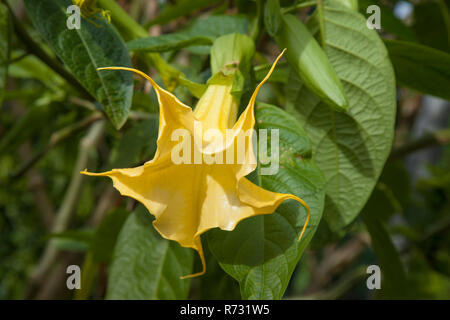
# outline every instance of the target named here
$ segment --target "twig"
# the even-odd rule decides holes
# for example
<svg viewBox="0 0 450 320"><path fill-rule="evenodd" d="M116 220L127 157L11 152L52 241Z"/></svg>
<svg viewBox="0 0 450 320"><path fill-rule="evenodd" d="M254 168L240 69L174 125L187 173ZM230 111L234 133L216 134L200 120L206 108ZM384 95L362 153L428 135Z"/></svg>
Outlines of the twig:
<svg viewBox="0 0 450 320"><path fill-rule="evenodd" d="M65 230L67 227L77 202L78 197L81 189L83 177L79 172L87 167L88 161L88 156L90 151L95 148L98 143L103 132L105 123L104 121L99 121L101 122L94 123L85 137L80 141L78 157L75 165L70 183L56 217L55 222L52 228L52 233L59 233ZM55 244L55 240L52 239L48 242L43 255L31 278L31 288L39 284L49 271L56 261L58 254L58 250Z"/></svg>
<svg viewBox="0 0 450 320"><path fill-rule="evenodd" d="M317 1L309 1L305 2L302 2L286 8L282 8L281 11L284 14L292 12L299 9L308 7L313 6L317 4Z"/></svg>
<svg viewBox="0 0 450 320"><path fill-rule="evenodd" d="M94 114L82 120L60 130L52 134L49 142L47 145L37 152L19 168L16 172L11 175L11 179L16 179L23 175L28 170L50 150L58 144L65 140L74 134L89 126L92 123L102 118L102 113L94 113Z"/></svg>
<svg viewBox="0 0 450 320"><path fill-rule="evenodd" d="M139 120L156 119L159 117L158 114L144 112L142 111L130 111L129 114L129 119L134 120ZM94 104L90 101L86 100L76 97L70 97L68 100L76 105L80 106L92 111L96 109Z"/></svg>
<svg viewBox="0 0 450 320"><path fill-rule="evenodd" d="M450 129L443 129L427 134L420 138L393 150L390 155L389 160L393 160L415 152L419 150L439 145L444 145L450 143Z"/></svg>
<svg viewBox="0 0 450 320"><path fill-rule="evenodd" d="M45 52L28 34L22 25L22 22L19 21L15 15L12 9L9 5L7 1L3 1L8 8L11 16L15 31L17 36L24 44L27 47L28 51L37 57L53 70L56 72L81 93L85 96L94 99L90 93L61 65L58 61L54 59Z"/></svg>
<svg viewBox="0 0 450 320"><path fill-rule="evenodd" d="M359 282L367 275L365 265L344 275L340 281L334 286L330 288L326 289L310 295L289 298L289 300L335 300L341 297L346 293Z"/></svg>
<svg viewBox="0 0 450 320"><path fill-rule="evenodd" d="M103 193L101 198L97 203L97 205L91 216L91 218L87 224L88 226L93 227L97 227L101 222L106 214L115 204L118 194L112 185L108 185L106 189Z"/></svg>

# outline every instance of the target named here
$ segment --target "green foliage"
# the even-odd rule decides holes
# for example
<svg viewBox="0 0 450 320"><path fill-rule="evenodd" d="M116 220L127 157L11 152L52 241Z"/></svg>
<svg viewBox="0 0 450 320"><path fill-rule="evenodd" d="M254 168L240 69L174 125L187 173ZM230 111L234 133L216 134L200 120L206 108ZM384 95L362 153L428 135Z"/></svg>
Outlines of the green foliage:
<svg viewBox="0 0 450 320"><path fill-rule="evenodd" d="M152 226L152 218L144 207L140 206L129 217L120 233L115 251L108 281L107 299L186 299L189 288L189 280L183 280L179 277L192 273L193 263L193 254L192 250L181 247L174 242L163 239Z"/></svg>
<svg viewBox="0 0 450 320"><path fill-rule="evenodd" d="M192 36L187 34L181 33L174 33L155 37L138 39L133 40L127 43L127 46L130 51L134 51L139 52L139 51L150 52L162 52L174 50L178 50L189 46L200 45L208 45L212 44L211 38L206 37Z"/></svg>
<svg viewBox="0 0 450 320"><path fill-rule="evenodd" d="M393 63L398 82L403 85L413 89L446 99L450 99L450 54L445 52L421 45L413 43L401 41L384 40L389 53L390 58Z"/></svg>
<svg viewBox="0 0 450 320"><path fill-rule="evenodd" d="M5 90L7 73L7 69L9 64L8 62L10 58L10 39L11 25L7 8L4 4L0 3L0 103L2 102Z"/></svg>
<svg viewBox="0 0 450 320"><path fill-rule="evenodd" d="M281 205L274 214L254 217L241 222L233 232L214 230L208 234L208 245L224 270L240 283L242 297L246 299L281 299L297 263L313 235L322 216L324 194L323 190L324 182L322 175L311 159L311 146L305 132L297 121L280 109L274 106L258 103L256 113L256 117L259 129L279 129L280 167L278 173L271 175L262 175L257 178L265 189L282 193L290 193L301 197L309 206L311 210L311 220L300 243L296 241L305 222L306 210L298 204L291 200ZM271 136L268 140L268 153L270 154Z"/></svg>
<svg viewBox="0 0 450 320"><path fill-rule="evenodd" d="M383 286L381 289L381 296L385 299L403 299L407 297L407 284L404 269L398 253L386 229L378 216L379 209L376 205L372 205L363 210L361 216L370 234L372 246L379 261L383 276Z"/></svg>
<svg viewBox="0 0 450 320"><path fill-rule="evenodd" d="M397 18L389 7L387 7L378 1L370 0L359 0L359 9L361 14L366 15L366 11L369 6L375 4L380 8L380 14L382 21L382 29L391 33L395 35L399 40L416 41L417 38L415 32L404 23L404 22Z"/></svg>
<svg viewBox="0 0 450 320"><path fill-rule="evenodd" d="M237 15L230 16L226 15L220 15L214 16L215 15L204 18L199 18L192 23L188 30L189 34L194 37L207 37L211 39L215 39L221 36L233 33L245 34L248 29L248 21L246 17ZM210 48L207 46L195 46L188 49L195 54L209 54Z"/></svg>
<svg viewBox="0 0 450 320"><path fill-rule="evenodd" d="M168 22L179 17L184 16L196 10L209 6L214 5L221 0L180 0L175 5L169 6L154 19L149 22L146 26L147 27L157 24L163 24Z"/></svg>
<svg viewBox="0 0 450 320"><path fill-rule="evenodd" d="M280 32L281 26L283 22L282 20L283 18L281 14L281 10L280 5L278 0L267 0L266 3L264 11L264 23L267 30L270 36L274 37Z"/></svg>
<svg viewBox="0 0 450 320"><path fill-rule="evenodd" d="M130 107L133 88L132 76L129 72L121 71L100 71L96 68L114 66L131 67L129 54L123 41L111 25L102 20L96 21L100 28L82 18L80 29L68 29L66 23L68 16L65 9L71 4L71 0L57 0L35 1L26 0L25 2L28 13L34 25L41 35L52 47L56 55L60 58L92 96L96 98L102 105L106 113L116 128L120 128L126 121Z"/></svg>
<svg viewBox="0 0 450 320"><path fill-rule="evenodd" d="M280 34L276 37L278 45L282 48L287 48L286 54L288 62L309 89L324 100L325 102L338 111L342 111L348 109L348 102L341 83L327 57L323 50L305 26L299 19L292 15L285 15L283 18L283 25Z"/></svg>
<svg viewBox="0 0 450 320"><path fill-rule="evenodd" d="M366 28L364 17L341 6L326 5L323 12L324 26L325 51L341 81L349 101L349 110L345 113L336 113L315 95L292 73L286 90L287 104L286 108L300 120L312 142L313 159L324 174L327 182L324 218L331 230L337 231L352 222L365 204L378 178L391 148L395 115L395 91L393 70L385 48L375 31Z"/></svg>
<svg viewBox="0 0 450 320"><path fill-rule="evenodd" d="M97 12L109 11L111 22L98 14L81 17L81 29L67 28L69 0L27 0L0 2L0 299L261 299L304 298L448 299L450 295L450 147L428 148L449 143L448 127L418 139L411 130L423 121L423 112L431 109L422 96L426 94L450 100L450 16L446 0L408 2L415 8L407 20L396 17L397 1L341 0L304 1L277 0L235 1L203 0L155 1L91 1ZM151 160L157 152L159 131L164 121L173 121L169 114L159 118L158 96L146 80L126 71L98 71L97 67L133 67L145 73L187 105L194 106L210 84L232 85L231 93L242 112L257 84L264 79L278 54L287 50L257 97L255 113L256 129L268 129L268 146L259 146L258 168L246 178L267 190L295 195L303 199L311 209L311 218L301 241L297 241L307 217L306 209L293 200L284 201L274 212L242 220L232 232L213 228L202 235L207 273L191 280L179 278L202 268L196 252L161 237L152 224L153 216L143 205L114 191L109 180L79 178L79 171L97 172L139 166ZM65 265L78 264L82 270L81 289L70 293L65 286ZM379 264L382 272L381 290L369 291L366 286L366 265ZM377 4L381 11L381 30L369 30L366 25L368 5ZM423 148L434 155L417 167L418 158L403 156ZM278 168L274 174L262 174L270 167ZM92 128L101 128L93 140Z"/></svg>

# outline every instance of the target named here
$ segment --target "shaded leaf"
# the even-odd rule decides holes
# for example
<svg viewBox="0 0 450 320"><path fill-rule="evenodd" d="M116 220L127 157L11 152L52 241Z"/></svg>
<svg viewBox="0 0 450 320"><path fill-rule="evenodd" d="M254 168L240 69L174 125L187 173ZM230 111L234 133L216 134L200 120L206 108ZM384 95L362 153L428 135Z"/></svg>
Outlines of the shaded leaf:
<svg viewBox="0 0 450 320"><path fill-rule="evenodd" d="M0 105L2 103L6 86L7 72L9 62L10 54L10 44L11 24L7 7L2 3L0 3Z"/></svg>
<svg viewBox="0 0 450 320"><path fill-rule="evenodd" d="M94 263L99 262L103 262L108 263L111 259L118 235L123 225L129 214L126 210L122 209L115 209L108 213L94 233L92 240L90 244L90 251L92 254L92 260Z"/></svg>
<svg viewBox="0 0 450 320"><path fill-rule="evenodd" d="M267 0L264 9L264 24L269 35L275 37L279 32L282 25L282 17L280 9L280 5L279 0Z"/></svg>
<svg viewBox="0 0 450 320"><path fill-rule="evenodd" d="M371 245L374 250L380 264L380 268L383 275L381 289L381 297L388 299L395 299L406 298L406 288L407 288L405 272L399 255L386 229L378 216L379 212L379 208L373 204L363 209L361 216L369 232L371 239Z"/></svg>
<svg viewBox="0 0 450 320"><path fill-rule="evenodd" d="M370 0L359 0L359 5L360 13L362 14L367 18L373 13L368 14L366 10L371 5L376 5L380 8L381 24L382 29L385 31L395 35L397 39L404 40L412 41L416 41L417 39L416 35L412 28L408 27L403 21L397 18L394 14L392 9L382 4L378 1Z"/></svg>
<svg viewBox="0 0 450 320"><path fill-rule="evenodd" d="M126 121L131 104L132 93L133 89L132 73L123 71L97 71L98 67L119 66L129 67L131 65L129 53L120 37L114 28L103 19L96 19L95 25L81 18L81 29L68 29L66 23L69 15L65 10L73 3L69 0L44 0L40 1L24 0L27 12L39 33L51 46L56 54L86 89L93 96L101 103L110 120L116 128L120 128Z"/></svg>
<svg viewBox="0 0 450 320"><path fill-rule="evenodd" d="M108 279L107 299L186 299L189 291L190 280L183 280L179 277L192 273L193 261L193 251L179 246L176 242L163 239L153 227L151 215L143 206L139 206L127 219L119 235Z"/></svg>
<svg viewBox="0 0 450 320"><path fill-rule="evenodd" d="M165 34L160 36L145 38L136 39L128 42L127 46L130 51L134 51L155 52L162 52L174 50L178 50L189 46L198 45L211 45L212 41L209 37L195 36L190 35L186 33L172 33L170 34Z"/></svg>
<svg viewBox="0 0 450 320"><path fill-rule="evenodd" d="M323 187L324 181L322 175L311 159L311 147L306 134L299 123L291 116L277 107L257 102L256 117L259 129L279 129L279 144L280 148L279 171L273 175L263 175L259 176L262 187L272 191L294 194L302 198L311 208L311 220L299 244L297 240L306 218L306 210L294 201L286 201L272 214L250 218L240 222L232 232L213 230L207 234L209 247L223 269L240 283L241 296L245 299L281 299L297 263L313 235L322 216L324 197ZM268 155L270 151L270 133L268 133Z"/></svg>
<svg viewBox="0 0 450 320"><path fill-rule="evenodd" d="M215 16L211 16L204 18L199 19L193 22L193 23L189 28L188 33L192 36L200 36L215 39L221 36L232 33L237 33L244 34L247 32L249 23L245 16L235 15L232 16L228 15L217 15ZM201 54L209 54L209 46L194 46L189 48L192 53Z"/></svg>
<svg viewBox="0 0 450 320"><path fill-rule="evenodd" d="M110 160L109 168L122 168L135 166L144 160L150 160L153 156L156 150L156 143L158 132L158 118L145 120L126 131L119 141L117 146L112 153Z"/></svg>
<svg viewBox="0 0 450 320"><path fill-rule="evenodd" d="M449 3L445 0L439 0L435 1L424 1L414 5L414 22L412 27L420 41L423 44L445 52L450 52L450 21L448 21L449 17Z"/></svg>
<svg viewBox="0 0 450 320"><path fill-rule="evenodd" d="M342 82L349 101L349 110L345 113L337 113L330 109L316 96L304 86L301 80L292 73L286 90L287 102L286 109L300 120L312 142L313 150L313 159L324 174L327 182L324 218L331 230L338 231L354 220L368 199L391 149L396 108L394 74L383 43L375 31L367 28L365 19L360 14L347 9L332 2L328 2L324 9L325 50L331 63Z"/></svg>
<svg viewBox="0 0 450 320"><path fill-rule="evenodd" d="M409 42L389 40L384 40L393 64L397 79L400 84L422 92L450 100L450 54L425 46Z"/></svg>
<svg viewBox="0 0 450 320"><path fill-rule="evenodd" d="M192 12L203 8L209 6L213 5L222 0L179 0L176 4L167 6L159 15L146 24L147 28L153 25L160 24L164 24L172 20L180 17L185 16Z"/></svg>

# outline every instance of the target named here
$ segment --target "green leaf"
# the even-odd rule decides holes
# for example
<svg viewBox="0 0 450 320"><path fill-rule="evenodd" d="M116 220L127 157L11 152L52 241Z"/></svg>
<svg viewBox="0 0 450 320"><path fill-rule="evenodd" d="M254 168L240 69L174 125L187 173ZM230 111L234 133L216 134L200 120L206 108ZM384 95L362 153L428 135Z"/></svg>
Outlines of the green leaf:
<svg viewBox="0 0 450 320"><path fill-rule="evenodd" d="M399 19L393 14L392 9L383 5L379 1L369 0L359 0L360 13L367 18L370 16L366 13L367 9L370 5L377 5L380 9L381 22L381 26L383 30L393 34L397 37L397 39L412 41L416 41L417 39L414 31L409 27L404 24L402 20Z"/></svg>
<svg viewBox="0 0 450 320"><path fill-rule="evenodd" d="M289 73L289 67L290 66L285 63L281 62L279 62L270 77L267 81L270 82L277 82L285 84L287 82ZM260 82L262 81L267 74L270 69L270 67L273 65L269 64L263 64L265 65L261 65L255 66L254 70L255 74L255 81Z"/></svg>
<svg viewBox="0 0 450 320"><path fill-rule="evenodd" d="M400 84L419 91L446 99L450 101L450 54L432 48L417 44L403 41L385 40L385 43L395 70L397 80Z"/></svg>
<svg viewBox="0 0 450 320"><path fill-rule="evenodd" d="M231 16L227 15L215 15L195 20L189 28L188 33L192 36L200 36L215 39L221 36L233 33L247 34L249 22L245 16L235 15ZM209 54L210 50L210 46L194 46L189 48L189 51L196 54Z"/></svg>
<svg viewBox="0 0 450 320"><path fill-rule="evenodd" d="M134 51L155 52L162 52L174 50L178 50L189 46L198 45L212 45L212 40L208 37L196 36L192 36L186 33L173 33L171 34L165 34L160 36L154 37L136 39L128 42L127 46L130 51Z"/></svg>
<svg viewBox="0 0 450 320"><path fill-rule="evenodd" d="M130 67L131 63L129 53L120 37L114 28L103 19L95 19L95 24L81 18L81 28L69 30L65 22L69 16L66 12L67 7L73 3L69 0L44 0L40 1L24 0L27 12L34 25L44 39L49 43L56 54L64 63L82 85L86 88L88 92L100 102L109 118L116 128L120 128L126 121L131 104L133 86L132 73L124 71L97 71L98 67L121 66Z"/></svg>
<svg viewBox="0 0 450 320"><path fill-rule="evenodd" d="M150 160L153 156L156 150L156 142L158 134L158 118L145 120L126 131L119 141L116 148L112 152L108 169L132 167L137 165L144 160Z"/></svg>
<svg viewBox="0 0 450 320"><path fill-rule="evenodd" d="M145 25L146 28L158 24L164 24L170 21L180 17L185 16L192 12L217 3L222 0L180 0L174 5L168 6L155 18Z"/></svg>
<svg viewBox="0 0 450 320"><path fill-rule="evenodd" d="M51 233L46 236L46 238L52 238L68 240L81 243L87 246L89 246L93 238L94 234L92 230L86 229L80 229L78 230L68 230L58 233Z"/></svg>
<svg viewBox="0 0 450 320"><path fill-rule="evenodd" d="M90 251L92 254L92 260L94 263L101 262L109 263L111 259L118 235L123 225L129 214L126 210L122 209L115 209L110 212L105 216L100 225L96 230L93 236L92 240L90 244Z"/></svg>
<svg viewBox="0 0 450 320"><path fill-rule="evenodd" d="M442 0L438 0L434 1L423 1L414 5L414 14L413 25L412 27L421 43L423 44L445 52L450 52L450 25L449 6L448 1Z"/></svg>
<svg viewBox="0 0 450 320"><path fill-rule="evenodd" d="M337 113L330 109L315 95L304 86L301 80L292 73L288 82L286 94L287 100L286 109L299 119L312 141L313 149L313 159L324 174L327 182L324 218L331 230L338 231L353 221L365 204L373 189L391 149L396 108L394 74L383 43L376 32L367 28L365 18L359 14L329 1L323 11L325 35L325 50L332 65L342 82L349 101L349 110L345 113Z"/></svg>
<svg viewBox="0 0 450 320"><path fill-rule="evenodd" d="M361 216L366 226L371 238L371 244L378 259L383 276L381 284L381 297L387 299L397 299L406 298L406 288L407 288L405 272L399 255L386 229L378 216L379 211L376 205L366 206L366 207L362 212Z"/></svg>
<svg viewBox="0 0 450 320"><path fill-rule="evenodd" d="M283 25L281 10L279 0L267 0L265 5L264 12L264 24L268 33L271 37L275 37L279 33L282 23Z"/></svg>
<svg viewBox="0 0 450 320"><path fill-rule="evenodd" d="M276 38L277 43L281 49L286 48L286 55L288 62L309 89L322 98L328 104L337 111L343 111L347 109L348 105L347 98L340 81L328 58L323 50L303 23L295 16L287 14L283 16L283 25L280 33Z"/></svg>
<svg viewBox="0 0 450 320"><path fill-rule="evenodd" d="M199 293L199 297L195 299L218 300L232 300L241 298L239 286L238 282L229 275L223 271L217 261L213 256L207 246L204 247L205 252L206 268L207 272L202 276L198 278L199 284L198 289Z"/></svg>
<svg viewBox="0 0 450 320"><path fill-rule="evenodd" d="M108 279L107 299L186 299L189 291L190 280L180 279L180 277L192 273L193 265L193 250L181 247L175 242L164 239L157 233L152 224L152 217L143 206L139 206L128 218L119 234Z"/></svg>
<svg viewBox="0 0 450 320"><path fill-rule="evenodd" d="M209 247L223 269L239 282L242 298L247 299L281 299L296 265L309 242L313 236L321 218L324 200L324 180L322 175L311 159L311 146L305 132L297 121L291 116L282 110L274 106L258 103L256 111L257 124L259 128L269 130L268 136L270 140L272 129L279 129L279 171L273 175L263 175L259 176L260 181L263 188L273 191L293 194L300 197L307 203L311 210L311 219L299 244L297 240L306 218L306 210L294 201L289 200L284 202L273 214L257 216L241 221L234 230L229 232L216 229L211 231L207 235ZM271 142L269 141L268 155L270 151Z"/></svg>
<svg viewBox="0 0 450 320"><path fill-rule="evenodd" d="M3 154L14 148L18 148L23 142L30 138L39 134L42 129L40 125L51 119L52 110L46 106L30 106L25 115L20 118L14 125L14 126L7 131L2 137L0 141L0 154Z"/></svg>
<svg viewBox="0 0 450 320"><path fill-rule="evenodd" d="M335 0L350 9L357 11L358 9L358 0Z"/></svg>
<svg viewBox="0 0 450 320"><path fill-rule="evenodd" d="M6 85L7 73L10 55L10 36L11 32L10 28L11 24L7 7L2 3L0 3L0 106L2 103L3 99Z"/></svg>

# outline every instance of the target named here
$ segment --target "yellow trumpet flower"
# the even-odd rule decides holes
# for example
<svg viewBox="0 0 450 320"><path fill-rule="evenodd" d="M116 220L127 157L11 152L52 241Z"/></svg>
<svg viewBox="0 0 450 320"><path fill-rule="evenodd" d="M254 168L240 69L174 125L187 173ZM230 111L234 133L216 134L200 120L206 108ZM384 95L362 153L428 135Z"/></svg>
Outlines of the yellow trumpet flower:
<svg viewBox="0 0 450 320"><path fill-rule="evenodd" d="M231 231L243 219L262 214L271 214L285 199L294 199L305 207L308 215L298 240L302 237L310 218L310 209L303 200L293 195L268 191L250 182L245 176L256 169L256 164L252 141L253 129L255 125L254 107L257 94L260 88L272 73L284 50L277 59L264 79L256 88L245 110L236 122L238 105L230 93L231 85L211 84L199 101L195 111L178 100L174 95L158 86L154 80L139 70L122 67L107 67L100 70L126 70L134 72L149 80L156 91L160 107L159 128L157 143L157 150L153 159L138 167L122 169L115 169L102 173L80 172L87 175L111 177L114 187L123 195L131 197L142 203L155 218L153 224L156 230L166 239L177 241L181 246L196 249L202 261L202 271L181 278L190 278L204 274L206 270L205 261L201 240L201 235L210 229L215 228ZM230 130L232 134L225 144L218 144L214 141L205 141L211 155L224 157L227 151L237 151L234 143L238 140L241 133L250 130L251 134L247 136L244 160L240 163L211 164L199 163L185 163L175 164L171 157L173 148L179 143L171 137L175 130L182 129L194 136L194 127L199 123L205 128L213 128L223 132ZM206 149L196 148L194 143L189 145L193 151L206 155Z"/></svg>

